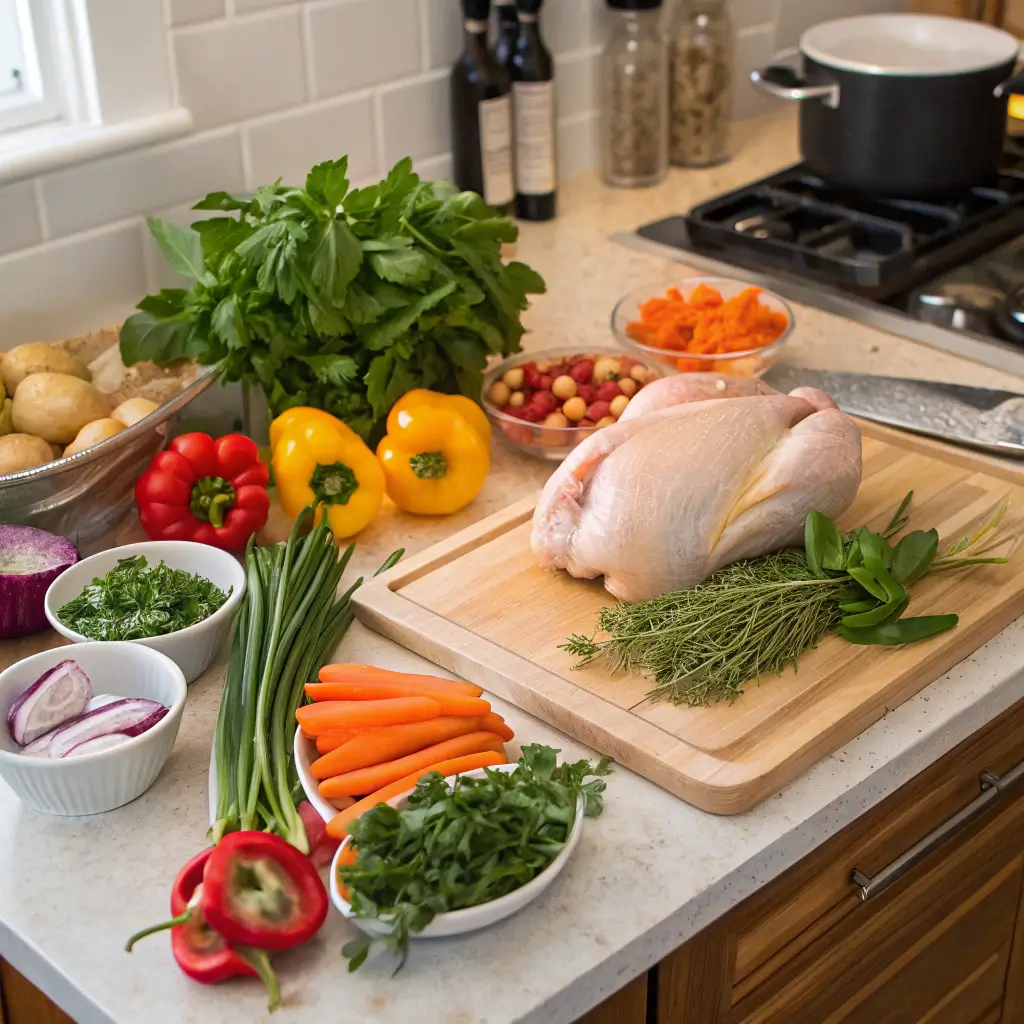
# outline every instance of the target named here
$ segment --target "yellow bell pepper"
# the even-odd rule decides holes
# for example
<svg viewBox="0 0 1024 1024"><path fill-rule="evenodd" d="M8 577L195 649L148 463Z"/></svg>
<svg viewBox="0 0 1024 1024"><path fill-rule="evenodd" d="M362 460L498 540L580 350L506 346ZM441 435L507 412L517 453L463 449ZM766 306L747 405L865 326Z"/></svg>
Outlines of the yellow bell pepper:
<svg viewBox="0 0 1024 1024"><path fill-rule="evenodd" d="M336 417L322 410L310 407L299 406L288 409L274 419L269 428L269 439L271 451L275 449L283 434L292 426L309 422L323 422L331 425L347 436L357 436L345 423Z"/></svg>
<svg viewBox="0 0 1024 1024"><path fill-rule="evenodd" d="M425 515L451 514L467 505L481 490L490 467L490 424L481 409L468 399L458 396L449 396L418 389L405 395L393 408L387 420L388 433L378 445L377 455L386 477L387 493L398 507L409 512Z"/></svg>
<svg viewBox="0 0 1024 1024"><path fill-rule="evenodd" d="M279 503L287 515L295 518L306 506L322 503L317 518L325 514L336 537L345 538L355 535L372 522L380 509L385 488L384 472L371 451L356 434L346 427L341 431L322 418L313 417L294 423L279 433L273 453L273 469Z"/></svg>

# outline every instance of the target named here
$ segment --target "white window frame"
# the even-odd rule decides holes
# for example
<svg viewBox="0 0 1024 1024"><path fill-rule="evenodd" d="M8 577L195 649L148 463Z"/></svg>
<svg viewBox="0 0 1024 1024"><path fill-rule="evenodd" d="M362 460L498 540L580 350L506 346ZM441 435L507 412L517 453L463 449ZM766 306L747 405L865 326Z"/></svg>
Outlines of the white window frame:
<svg viewBox="0 0 1024 1024"><path fill-rule="evenodd" d="M9 131L53 120L61 116L67 92L58 72L62 61L55 50L56 35L52 7L43 0L14 0L25 60L25 92L5 100L0 107L0 130Z"/></svg>
<svg viewBox="0 0 1024 1024"><path fill-rule="evenodd" d="M178 101L170 46L169 13L165 0L17 0L28 6L42 59L40 75L49 69L42 109L37 104L31 125L0 131L0 183L16 180L120 151L168 140L192 131L192 116ZM38 124L42 115L50 119Z"/></svg>

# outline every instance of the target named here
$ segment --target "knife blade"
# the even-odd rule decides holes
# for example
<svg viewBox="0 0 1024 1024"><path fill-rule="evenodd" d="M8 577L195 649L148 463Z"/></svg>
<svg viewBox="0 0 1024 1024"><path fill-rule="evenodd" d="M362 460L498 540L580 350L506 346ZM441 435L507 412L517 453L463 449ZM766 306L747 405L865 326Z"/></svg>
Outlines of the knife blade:
<svg viewBox="0 0 1024 1024"><path fill-rule="evenodd" d="M852 415L973 448L1015 458L1024 458L1024 394L948 383L841 372L818 371L789 365L776 365L765 376L765 382L783 392L803 386L818 388L832 396L840 408Z"/></svg>

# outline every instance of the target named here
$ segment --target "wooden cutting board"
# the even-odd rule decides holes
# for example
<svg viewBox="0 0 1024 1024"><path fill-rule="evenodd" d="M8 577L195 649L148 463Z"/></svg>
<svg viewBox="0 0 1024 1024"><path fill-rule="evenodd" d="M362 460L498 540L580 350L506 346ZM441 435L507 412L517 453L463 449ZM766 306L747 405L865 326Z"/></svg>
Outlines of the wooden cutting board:
<svg viewBox="0 0 1024 1024"><path fill-rule="evenodd" d="M801 658L798 670L750 683L737 702L704 708L676 707L647 701L648 681L639 675L615 674L603 662L574 671L575 659L557 648L572 633L592 634L601 608L613 601L598 581L582 581L537 567L529 549L530 522L536 497L531 496L420 554L365 585L354 597L357 617L370 626L447 669L473 681L707 811L729 815L749 809L965 658L1024 612L1024 550L1007 565L976 567L967 572L929 577L914 586L910 614L957 612L961 618L957 630L905 648L856 647L832 636ZM1004 528L1007 533L1024 530L1024 468L864 422L864 480L854 505L839 522L846 529L864 523L881 530L907 491L913 487L912 527L938 529L944 543L958 539L1007 492L1012 498Z"/></svg>

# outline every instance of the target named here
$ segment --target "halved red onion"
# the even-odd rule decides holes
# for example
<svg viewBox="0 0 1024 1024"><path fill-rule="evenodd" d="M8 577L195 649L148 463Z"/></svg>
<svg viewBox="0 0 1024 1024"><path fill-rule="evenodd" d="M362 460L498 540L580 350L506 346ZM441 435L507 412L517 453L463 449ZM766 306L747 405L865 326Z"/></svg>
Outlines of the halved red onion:
<svg viewBox="0 0 1024 1024"><path fill-rule="evenodd" d="M79 555L74 546L64 538L33 527L0 523L0 639L20 637L45 630L48 625L44 609L44 596L51 582L67 568L78 561Z"/></svg>
<svg viewBox="0 0 1024 1024"><path fill-rule="evenodd" d="M48 756L52 758L62 757L74 747L94 738L114 733L123 733L130 737L139 735L155 725L168 713L169 709L157 702L141 698L125 698L93 711L86 713L58 728L52 735L46 748Z"/></svg>
<svg viewBox="0 0 1024 1024"><path fill-rule="evenodd" d="M81 715L93 693L90 679L77 663L69 659L60 662L41 676L18 697L9 710L7 718L8 730L15 743L25 746L68 721Z"/></svg>

